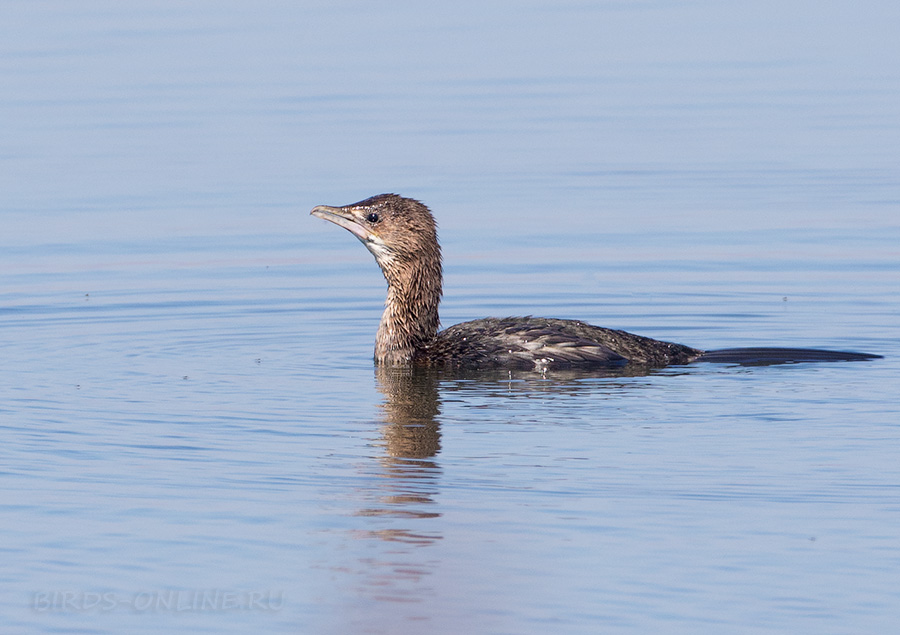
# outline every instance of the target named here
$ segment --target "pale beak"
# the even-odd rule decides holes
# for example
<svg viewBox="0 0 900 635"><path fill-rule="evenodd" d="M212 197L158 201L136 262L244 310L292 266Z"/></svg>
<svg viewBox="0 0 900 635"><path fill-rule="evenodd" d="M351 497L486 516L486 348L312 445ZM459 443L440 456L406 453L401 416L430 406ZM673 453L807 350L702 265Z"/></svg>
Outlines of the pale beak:
<svg viewBox="0 0 900 635"><path fill-rule="evenodd" d="M346 229L355 235L361 241L366 242L371 239L371 235L367 228L357 220L351 212L344 208L321 205L312 209L310 214L319 218L329 221Z"/></svg>

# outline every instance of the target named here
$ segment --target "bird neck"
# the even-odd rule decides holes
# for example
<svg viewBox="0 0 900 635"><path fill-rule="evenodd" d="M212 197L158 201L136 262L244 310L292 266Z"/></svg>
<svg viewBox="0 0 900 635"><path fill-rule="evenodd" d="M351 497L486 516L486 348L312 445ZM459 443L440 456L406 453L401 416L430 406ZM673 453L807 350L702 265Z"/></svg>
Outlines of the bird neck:
<svg viewBox="0 0 900 635"><path fill-rule="evenodd" d="M402 364L411 362L417 350L427 345L436 334L439 326L438 308L441 296L442 277L439 252L432 257L424 256L417 260L382 269L388 284L388 289L384 312L377 332L375 354L376 362L383 364Z"/></svg>

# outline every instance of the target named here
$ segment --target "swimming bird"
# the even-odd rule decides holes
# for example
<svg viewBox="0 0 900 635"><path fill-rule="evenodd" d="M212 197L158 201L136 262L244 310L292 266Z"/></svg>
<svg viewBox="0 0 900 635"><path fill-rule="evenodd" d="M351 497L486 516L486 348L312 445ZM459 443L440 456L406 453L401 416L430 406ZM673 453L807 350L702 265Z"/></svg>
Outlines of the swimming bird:
<svg viewBox="0 0 900 635"><path fill-rule="evenodd" d="M780 348L736 348L709 351L632 334L625 331L594 326L578 320L534 317L487 318L464 322L439 331L439 305L442 294L442 260L435 219L429 209L422 202L394 194L380 194L352 204L338 207L319 205L309 213L345 228L360 240L373 255L387 282L387 295L384 312L377 332L374 357L377 364L480 369L504 368L541 371L565 368L607 368L636 365L652 368L696 362L763 364L815 361L852 361L879 358L874 354L810 349Z"/></svg>

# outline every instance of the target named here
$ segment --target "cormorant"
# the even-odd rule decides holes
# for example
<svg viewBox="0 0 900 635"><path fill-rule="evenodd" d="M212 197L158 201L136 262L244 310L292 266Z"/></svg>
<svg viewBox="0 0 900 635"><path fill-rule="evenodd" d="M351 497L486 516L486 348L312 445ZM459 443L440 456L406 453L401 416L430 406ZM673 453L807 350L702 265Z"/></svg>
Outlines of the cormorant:
<svg viewBox="0 0 900 635"><path fill-rule="evenodd" d="M653 368L699 361L747 364L866 360L881 357L873 354L809 349L777 348L742 348L708 351L640 336L619 330L598 327L574 320L532 317L487 318L461 323L440 331L438 309L442 293L442 262L435 221L429 209L419 201L394 194L381 194L343 207L317 206L309 213L345 228L357 237L374 256L388 284L385 308L376 337L375 360L378 364L462 368L500 368L538 370L562 368L608 368L630 364Z"/></svg>

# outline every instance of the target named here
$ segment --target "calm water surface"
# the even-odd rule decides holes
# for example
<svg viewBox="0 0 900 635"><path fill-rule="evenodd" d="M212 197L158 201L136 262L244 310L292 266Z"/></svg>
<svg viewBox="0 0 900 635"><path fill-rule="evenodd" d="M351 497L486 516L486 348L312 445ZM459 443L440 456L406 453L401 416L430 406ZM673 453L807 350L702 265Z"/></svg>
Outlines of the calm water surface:
<svg viewBox="0 0 900 635"><path fill-rule="evenodd" d="M900 627L900 364L900 52L894 3L823 3L463 3L437 8L402 2L390 10L360 3L67 3L50 1L7 8L0 26L0 292L0 433L4 442L0 472L0 619L9 632L289 632L304 633L889 632ZM571 317L706 348L740 345L816 346L883 353L876 362L746 368L700 364L637 376L507 373L456 376L379 371L370 360L385 285L371 257L348 233L306 215L312 205L347 203L381 191L396 191L428 201L441 223L446 268L444 325L491 314Z"/></svg>

